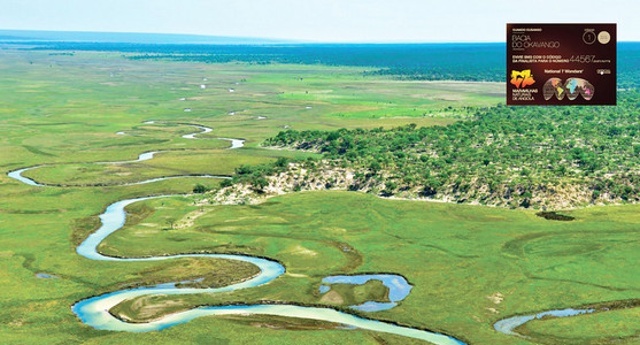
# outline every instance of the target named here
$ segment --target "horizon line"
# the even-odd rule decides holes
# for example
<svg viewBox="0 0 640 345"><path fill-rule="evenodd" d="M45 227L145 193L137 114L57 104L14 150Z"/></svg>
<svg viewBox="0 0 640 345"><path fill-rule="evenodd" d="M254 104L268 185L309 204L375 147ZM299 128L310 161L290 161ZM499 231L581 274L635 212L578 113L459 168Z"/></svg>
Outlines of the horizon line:
<svg viewBox="0 0 640 345"><path fill-rule="evenodd" d="M264 37L215 35L207 34L178 33L158 32L109 31L87 31L63 30L14 29L0 28L0 32L30 32L53 33L103 34L130 35L148 35L171 36L195 37L206 38L217 38L243 40L248 40L265 41L258 43L237 43L232 45L320 45L324 44L335 45L381 45L404 44L491 44L506 44L506 40L502 41L446 41L442 40L426 41L401 40L393 41L328 41L306 40ZM70 40L27 38L16 38L22 41L47 41L70 42L79 42L102 43L101 42L78 40ZM191 42L156 43L153 44L201 44L226 45L222 43ZM640 41L625 41L623 40L616 43L636 43ZM108 43L126 43L145 44L136 42L117 42L113 41ZM0 42L10 40L4 40L0 39Z"/></svg>

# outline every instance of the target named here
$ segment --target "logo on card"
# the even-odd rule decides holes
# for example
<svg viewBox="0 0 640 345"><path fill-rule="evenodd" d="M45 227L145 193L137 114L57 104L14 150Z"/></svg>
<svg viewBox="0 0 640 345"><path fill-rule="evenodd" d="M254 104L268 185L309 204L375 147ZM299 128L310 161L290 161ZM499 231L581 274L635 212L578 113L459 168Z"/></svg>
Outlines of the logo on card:
<svg viewBox="0 0 640 345"><path fill-rule="evenodd" d="M533 76L530 69L520 71L512 70L511 73L511 78L510 83L514 85L517 88L524 88L535 83Z"/></svg>

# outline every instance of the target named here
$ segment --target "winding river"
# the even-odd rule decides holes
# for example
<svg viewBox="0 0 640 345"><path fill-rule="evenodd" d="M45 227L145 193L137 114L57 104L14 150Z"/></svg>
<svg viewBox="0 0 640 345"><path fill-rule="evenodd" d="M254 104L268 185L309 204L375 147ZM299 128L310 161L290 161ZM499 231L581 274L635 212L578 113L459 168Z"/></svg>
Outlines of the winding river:
<svg viewBox="0 0 640 345"><path fill-rule="evenodd" d="M36 186L40 187L47 186L55 186L57 185L44 184L22 175L24 172L42 167L45 165L39 165L41 166L36 166L24 168L9 172L8 176L30 186ZM136 160L123 161L109 162L95 162L95 164L110 164L114 165L118 164L133 163L140 162L152 159L156 153L158 153L161 151L152 151L140 154ZM138 182L119 184L117 184L121 186L125 186L150 183L172 178L184 177L182 176L175 176L173 177L169 177L155 178ZM209 175L196 175L202 177L213 177L215 176Z"/></svg>
<svg viewBox="0 0 640 345"><path fill-rule="evenodd" d="M140 185L152 183L166 180L189 177L204 178L227 179L232 179L228 176L223 176L204 174L169 176L159 177L135 182L123 183L88 184L80 185L68 185L48 184L39 182L28 177L23 176L22 173L31 170L42 167L43 166L33 166L35 167L24 168L17 170L8 173L8 176L21 182L31 186L44 187L44 186L55 187L87 187L110 186L127 186ZM122 162L113 162L110 164L120 163ZM128 161L132 163L137 161Z"/></svg>
<svg viewBox="0 0 640 345"><path fill-rule="evenodd" d="M271 304L220 306L207 306L167 315L159 319L145 323L131 323L120 320L109 313L110 309L125 300L149 294L164 294L168 295L225 292L255 287L268 283L277 278L285 272L285 267L276 261L243 255L217 254L189 254L143 258L121 258L103 255L97 251L97 246L107 237L124 226L126 219L125 207L139 201L171 196L158 196L123 200L112 204L100 215L101 227L77 247L77 253L90 260L127 262L154 261L188 257L201 257L242 261L252 263L260 269L259 274L243 282L219 288L176 288L175 283L166 283L153 286L122 290L82 300L72 306L73 312L85 323L97 329L119 331L142 332L160 330L190 321L194 318L211 315L240 315L251 314L284 316L332 322L363 329L388 333L425 340L440 345L464 345L461 341L446 335L364 318L326 308ZM364 277L366 281L377 277Z"/></svg>
<svg viewBox="0 0 640 345"><path fill-rule="evenodd" d="M203 134L212 132L214 130L211 128L199 125L193 125L202 131L194 133L183 135L182 138L189 139L196 139L196 135L199 134Z"/></svg>
<svg viewBox="0 0 640 345"><path fill-rule="evenodd" d="M169 176L154 178L136 182L115 184L107 184L110 186L130 186L147 184L171 179L187 177L230 179L230 177L204 174L195 174L197 175L179 176ZM31 186L43 187L44 186L58 186L60 185L42 183L22 175L24 172L42 167L45 165L36 166L19 169L8 173L9 177ZM119 161L111 162L94 162L94 164L108 164L113 165L131 163L135 163L150 160L154 158L155 154L163 152L161 151L150 151L139 154L136 160ZM181 136L186 139L196 139L196 134L208 133L214 130L208 127L192 124L187 124L198 128L202 131ZM229 141L231 145L229 149L243 148L245 140L241 139L227 138L217 138L215 139ZM82 187L86 187L105 186L101 184L90 185L82 185ZM155 124L155 121L148 121L144 124ZM73 185L69 185L65 187L80 187Z"/></svg>
<svg viewBox="0 0 640 345"><path fill-rule="evenodd" d="M233 254L190 254L137 258L123 258L104 255L97 251L98 245L111 234L123 227L126 221L125 207L136 202L159 198L175 197L179 195L159 196L135 198L118 201L108 206L100 216L101 226L76 248L78 254L90 260L120 262L158 261L189 257L194 258L209 258L244 261L256 265L261 271L255 276L242 282L219 288L178 288L175 283L167 283L144 287L121 290L81 300L72 306L72 310L82 322L96 329L116 331L141 332L157 331L188 322L198 317L217 315L244 315L248 314L282 316L330 322L361 329L387 333L424 340L437 345L467 345L462 341L447 335L376 320L364 318L330 308L277 304L236 305L222 306L205 306L163 316L159 319L144 323L132 323L121 320L108 313L110 309L125 300L152 294L172 295L227 292L256 287L267 284L285 273L285 267L278 262L264 258ZM389 303L369 301L363 304L350 307L356 310L371 312L390 309L394 307L409 294L412 287L404 277L392 274L365 274L361 275L337 276L324 277L320 289L321 293L329 292L331 284L364 284L372 279L381 281L389 290ZM506 335L523 337L514 329L534 319L548 316L563 317L592 313L594 309L566 309L546 311L536 314L510 317L494 323L494 329ZM39 187L49 186L21 175L26 171L42 166L33 166L9 172L7 176L27 185ZM114 162L96 162L96 164L119 164L151 160L159 151L141 153L137 160ZM188 176L170 176L125 184L121 186L144 184L174 178L179 178ZM230 150L244 147L244 139L216 138L231 142ZM196 139L196 134L212 132L211 128L199 125L189 124L200 128L200 132L181 136L186 139ZM199 177L224 178L230 177L207 175L195 175ZM156 123L148 120L147 124Z"/></svg>
<svg viewBox="0 0 640 345"><path fill-rule="evenodd" d="M175 283L167 283L150 286L121 290L81 300L72 306L73 311L81 321L95 329L117 331L141 332L156 331L187 322L195 318L211 315L245 315L249 314L283 316L330 322L361 329L394 334L423 340L439 345L465 345L462 341L447 335L360 317L328 308L278 304L235 305L223 306L206 306L167 315L153 321L144 323L134 323L123 321L109 313L110 309L125 300L152 294L160 294L171 295L226 292L255 287L266 284L284 274L286 268L276 261L252 256L231 254L185 254L166 256L135 258L123 258L104 255L97 251L98 245L111 234L123 227L126 221L125 207L136 202L158 198L175 197L176 195L135 198L118 201L108 206L99 217L101 222L100 228L86 238L76 249L78 254L90 260L120 262L158 261L189 257L197 257L244 261L256 265L260 270L259 274L242 282L219 288L178 288ZM394 296L391 303L363 310L374 311L392 308L397 302L407 296L411 288L403 277L394 275L362 275L358 276L336 276L324 278L323 284L343 283L360 284L372 279L381 280L390 290L390 296ZM48 186L21 175L26 171L40 167L36 166L8 172L8 176L30 186ZM141 153L137 160L117 162L99 162L96 164L118 164L148 160L153 158L158 151ZM230 150L243 147L244 139L220 138L231 142ZM131 184L142 184L168 179L164 177L138 182ZM211 132L211 128L195 125L205 133ZM182 137L188 139L196 139L196 132ZM222 178L202 174L201 177ZM356 310L360 306L353 306Z"/></svg>
<svg viewBox="0 0 640 345"><path fill-rule="evenodd" d="M18 181L31 186L36 186L40 187L45 185L39 183L29 178L22 176L22 173L29 170L34 169L40 167L38 166L34 167L31 167L19 169L8 173L8 177L12 178Z"/></svg>
<svg viewBox="0 0 640 345"><path fill-rule="evenodd" d="M494 329L497 331L507 335L525 337L515 331L516 328L526 323L535 319L541 319L547 317L554 317L559 318L587 314L595 312L595 309L578 309L568 308L567 309L544 311L536 314L515 316L500 320L494 324Z"/></svg>
<svg viewBox="0 0 640 345"><path fill-rule="evenodd" d="M101 227L77 247L77 254L91 260L128 262L155 261L189 257L201 257L242 261L252 263L260 269L259 274L243 282L219 288L176 288L175 283L166 283L153 286L122 290L82 300L72 306L73 312L85 323L97 329L117 331L143 332L159 330L187 322L195 318L210 315L240 315L251 314L284 316L332 322L363 329L395 334L424 340L441 345L460 345L464 343L452 337L441 334L359 317L327 308L271 304L220 306L201 307L168 315L148 323L131 323L120 320L109 313L110 309L125 300L149 294L164 294L168 295L225 292L255 287L268 283L277 278L285 272L285 267L279 263L271 260L243 255L215 254L189 254L143 258L121 258L103 255L97 251L97 246L107 237L124 226L126 219L125 207L135 202L168 196L158 196L123 200L112 204L100 215Z"/></svg>
<svg viewBox="0 0 640 345"><path fill-rule="evenodd" d="M182 138L189 139L197 139L196 135L201 134L209 133L213 131L213 129L205 126L194 124L187 124L193 126L201 130L200 132L199 132L183 135ZM245 140L241 139L227 138L217 138L215 139L230 141L231 145L232 146L228 149L235 149L243 147L244 145ZM151 122L154 123L156 122Z"/></svg>

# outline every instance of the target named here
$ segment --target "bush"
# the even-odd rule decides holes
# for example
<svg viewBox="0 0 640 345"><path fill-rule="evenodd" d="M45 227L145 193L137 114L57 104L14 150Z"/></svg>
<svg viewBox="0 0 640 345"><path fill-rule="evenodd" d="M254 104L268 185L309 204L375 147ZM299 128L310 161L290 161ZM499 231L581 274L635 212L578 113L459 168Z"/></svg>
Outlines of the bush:
<svg viewBox="0 0 640 345"><path fill-rule="evenodd" d="M220 187L223 188L229 187L233 185L233 180L231 179L225 179L220 183Z"/></svg>
<svg viewBox="0 0 640 345"><path fill-rule="evenodd" d="M201 194L206 192L210 190L210 188L202 184L196 184L193 189L193 193L196 193Z"/></svg>

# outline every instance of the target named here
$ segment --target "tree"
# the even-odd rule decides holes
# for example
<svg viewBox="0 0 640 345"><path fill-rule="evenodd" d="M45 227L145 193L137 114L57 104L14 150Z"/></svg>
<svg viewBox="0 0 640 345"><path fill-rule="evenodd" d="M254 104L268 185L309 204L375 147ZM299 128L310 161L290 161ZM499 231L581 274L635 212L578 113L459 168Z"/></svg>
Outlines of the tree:
<svg viewBox="0 0 640 345"><path fill-rule="evenodd" d="M283 168L287 167L288 163L289 163L289 159L285 157L281 157L276 160L275 165L276 167Z"/></svg>
<svg viewBox="0 0 640 345"><path fill-rule="evenodd" d="M165 221L165 222L169 227L170 228L165 228L165 230L173 230L177 221L177 219L173 218L167 218Z"/></svg>

